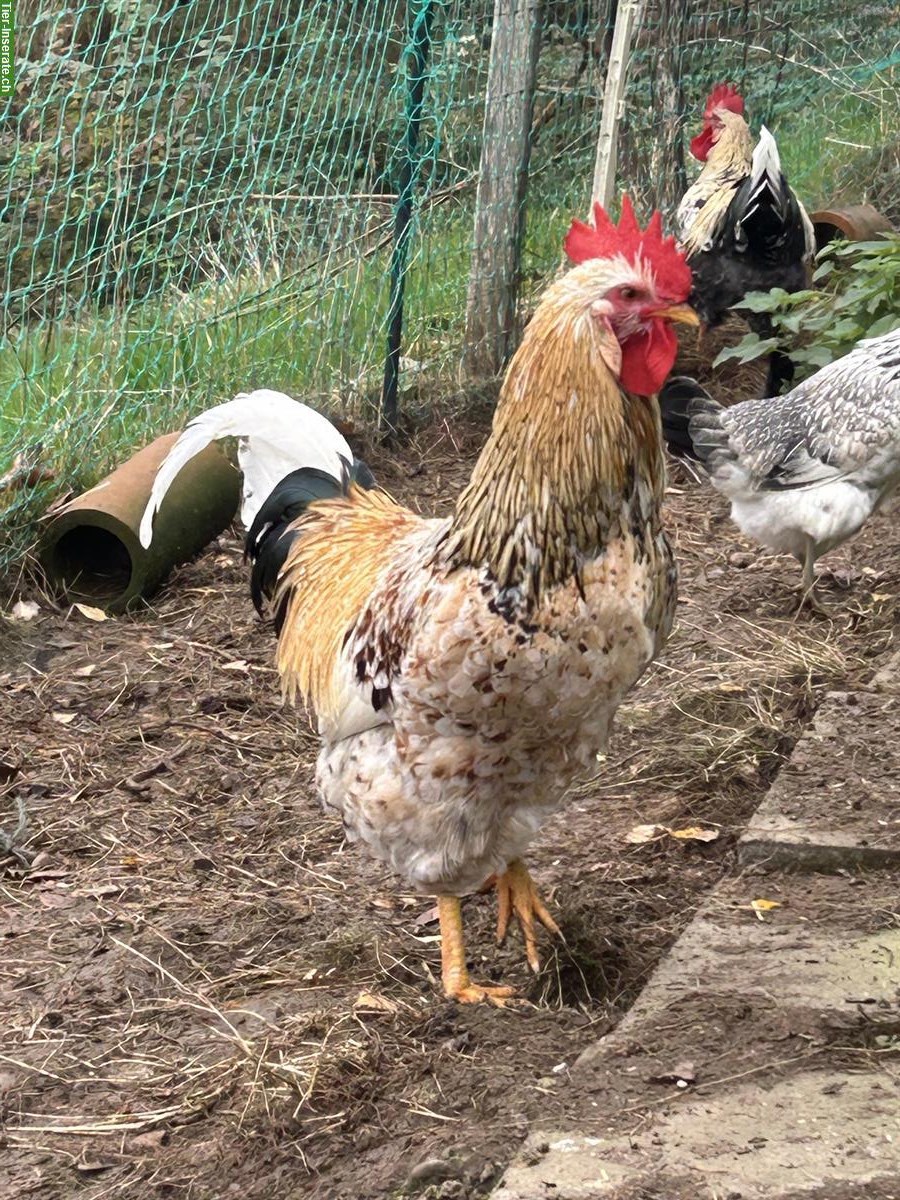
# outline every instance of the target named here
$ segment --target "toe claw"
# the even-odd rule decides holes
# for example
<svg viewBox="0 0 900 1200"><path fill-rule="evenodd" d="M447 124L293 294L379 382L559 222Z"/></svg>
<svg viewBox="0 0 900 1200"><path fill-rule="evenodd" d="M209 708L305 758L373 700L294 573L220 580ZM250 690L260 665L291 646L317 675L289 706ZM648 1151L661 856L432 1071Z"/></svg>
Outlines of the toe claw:
<svg viewBox="0 0 900 1200"><path fill-rule="evenodd" d="M535 931L535 918L553 935L562 936L559 927L543 903L527 870L521 862L513 861L503 875L497 878L496 884L498 900L497 943L501 945L507 934L511 917L515 913L523 934L527 962L532 972L539 973L540 967Z"/></svg>
<svg viewBox="0 0 900 1200"><path fill-rule="evenodd" d="M480 985L469 983L452 994L450 998L462 1004L475 1004L485 1002L501 1008L506 1007L508 1000L516 995L516 989L509 986Z"/></svg>

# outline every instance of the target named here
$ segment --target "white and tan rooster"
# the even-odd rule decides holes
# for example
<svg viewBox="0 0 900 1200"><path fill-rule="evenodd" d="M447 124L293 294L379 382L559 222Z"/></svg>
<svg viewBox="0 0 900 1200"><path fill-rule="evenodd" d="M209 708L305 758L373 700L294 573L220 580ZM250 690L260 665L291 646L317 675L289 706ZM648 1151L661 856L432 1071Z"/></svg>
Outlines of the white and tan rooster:
<svg viewBox="0 0 900 1200"><path fill-rule="evenodd" d="M341 816L349 838L361 842L416 890L439 897L444 992L459 1001L504 1003L512 988L473 983L467 970L459 898L497 880L501 938L514 911L523 927L529 964L537 970L535 922L556 931L521 858L572 782L594 769L619 704L662 646L673 624L677 569L659 516L666 478L656 394L676 358L672 321L698 321L686 302L692 276L672 239L663 239L659 215L642 231L626 198L618 226L598 207L593 228L575 221L565 243L575 266L547 290L507 371L491 434L450 517L426 520L378 491L341 436L310 409L272 393L252 393L202 415L189 426L171 454L176 465L220 437L239 436L241 466L255 499L243 505L256 594L272 596L279 630L277 661L284 689L314 710L322 740L317 779L325 806ZM144 539L173 472L164 465L144 522Z"/></svg>

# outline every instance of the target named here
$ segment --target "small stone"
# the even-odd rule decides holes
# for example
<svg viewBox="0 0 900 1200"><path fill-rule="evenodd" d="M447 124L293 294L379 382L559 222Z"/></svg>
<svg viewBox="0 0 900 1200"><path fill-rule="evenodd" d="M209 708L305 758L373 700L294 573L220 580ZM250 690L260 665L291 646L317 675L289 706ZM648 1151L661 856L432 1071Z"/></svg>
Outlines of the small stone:
<svg viewBox="0 0 900 1200"><path fill-rule="evenodd" d="M440 1185L436 1194L437 1200L459 1200L464 1194L464 1184L458 1178L446 1181Z"/></svg>
<svg viewBox="0 0 900 1200"><path fill-rule="evenodd" d="M446 1160L434 1158L424 1160L411 1169L407 1178L406 1187L407 1193L415 1193L421 1191L430 1184L459 1179L459 1165Z"/></svg>
<svg viewBox="0 0 900 1200"><path fill-rule="evenodd" d="M747 568L754 562L757 556L752 553L743 551L730 554L728 560L730 565L740 568Z"/></svg>

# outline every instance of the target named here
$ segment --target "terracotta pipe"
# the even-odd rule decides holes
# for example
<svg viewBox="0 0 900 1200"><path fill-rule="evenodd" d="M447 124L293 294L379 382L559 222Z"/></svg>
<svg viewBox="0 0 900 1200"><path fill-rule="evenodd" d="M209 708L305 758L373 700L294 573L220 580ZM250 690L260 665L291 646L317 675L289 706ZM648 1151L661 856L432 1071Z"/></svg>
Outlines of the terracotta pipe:
<svg viewBox="0 0 900 1200"><path fill-rule="evenodd" d="M891 222L869 204L843 206L821 210L810 214L815 233L817 251L834 240L865 241L878 239L882 234L896 232Z"/></svg>
<svg viewBox="0 0 900 1200"><path fill-rule="evenodd" d="M187 463L170 488L155 519L152 544L145 550L140 544L137 531L158 468L179 435L174 433L156 439L89 491L71 501L52 518L41 541L40 556L45 571L54 589L67 597L117 614L151 596L174 566L196 554L230 523L236 513L239 497L239 475L215 444L210 446Z"/></svg>

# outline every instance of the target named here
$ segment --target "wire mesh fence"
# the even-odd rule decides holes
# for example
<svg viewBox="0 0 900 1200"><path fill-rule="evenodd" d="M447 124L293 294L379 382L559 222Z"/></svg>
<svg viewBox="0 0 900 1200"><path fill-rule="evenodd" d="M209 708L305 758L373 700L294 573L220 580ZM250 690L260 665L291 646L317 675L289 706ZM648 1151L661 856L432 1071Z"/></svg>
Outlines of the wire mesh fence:
<svg viewBox="0 0 900 1200"><path fill-rule="evenodd" d="M0 101L0 151L8 183L0 214L0 250L5 296L0 382L0 568L33 540L35 515L50 497L88 484L148 437L178 426L186 414L255 386L276 387L335 412L374 415L380 402L398 205L413 198L403 254L393 260L406 285L399 379L405 405L421 405L455 384L464 340L493 23L525 0L127 0L20 0L16 8L16 66L14 95ZM897 206L899 17L892 3L846 4L845 0L779 0L768 6L705 0L646 3L632 50L619 142L618 178L645 210L658 203L670 214L692 174L684 143L712 84L727 78L744 90L753 126L765 122L777 136L792 183L810 206L843 196ZM522 307L558 267L567 220L587 207L616 0L530 0L542 34L529 107L527 221L518 272ZM420 107L414 114L410 89L416 69L424 74ZM427 57L419 57L423 21L428 21Z"/></svg>

